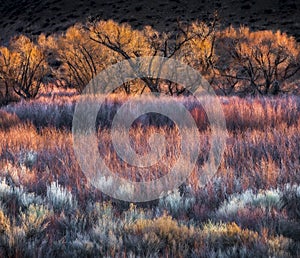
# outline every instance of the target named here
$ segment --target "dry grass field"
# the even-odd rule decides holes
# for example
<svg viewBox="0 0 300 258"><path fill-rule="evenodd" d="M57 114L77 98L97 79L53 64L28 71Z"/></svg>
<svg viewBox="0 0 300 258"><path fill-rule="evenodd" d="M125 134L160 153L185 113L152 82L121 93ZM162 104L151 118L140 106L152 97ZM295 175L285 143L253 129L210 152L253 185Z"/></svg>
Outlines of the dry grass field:
<svg viewBox="0 0 300 258"><path fill-rule="evenodd" d="M300 152L299 122L300 97L292 96L272 98L254 98L220 97L224 111L229 135L221 164L217 172L205 186L199 185L199 177L209 149L209 126L199 130L201 151L195 168L188 180L177 190L158 200L145 203L128 203L112 199L103 194L88 183L74 155L71 130L76 94L69 92L60 98L41 97L36 100L9 105L1 109L0 154L1 158L0 183L1 208L0 219L1 241L1 257L69 257L73 256L120 257L130 256L163 257L169 256L184 257L295 257L299 256L299 225L300 193L299 162ZM98 129L99 151L112 170L120 167L127 172L126 164L121 164L111 146L109 129L111 116L126 99L110 99L101 112ZM177 146L176 142L180 141L176 127L167 126L170 122L165 117L154 116L150 125L142 127L137 123L132 129L132 141L137 151L146 152L145 140L154 132L160 130L168 135L169 153ZM203 110L195 107L195 100L188 98L177 99L190 110L198 125L207 123ZM166 168L157 165L144 172L150 179L156 178L167 172ZM119 175L134 181L141 180L134 169L131 174ZM177 157L170 155L169 159L170 163ZM169 101L167 97L158 101Z"/></svg>
<svg viewBox="0 0 300 258"><path fill-rule="evenodd" d="M0 257L216 257L300 257L300 14L300 2L295 0L254 1L250 0L192 0L131 1L69 0L0 0ZM92 151L78 154L78 148L87 146L76 146L76 112L86 85L102 71L101 94L96 95L103 104L98 111L95 121L84 133L89 138L92 126L95 138L91 144L115 178L125 179L133 184L158 180L169 174L173 165L181 158L189 164L195 162L188 177L173 189L147 201L126 201L111 196L126 196L135 187L112 184L111 177L102 176L104 166L96 167L102 185L117 195L109 194L96 184L83 168L82 160L95 164ZM200 97L201 103L191 93L195 84L185 89L183 84L163 77L156 78L156 72L150 74L151 63L148 74L133 73L135 80L125 82L122 67L111 73L110 66L129 59L130 68L144 67L138 60L146 56L165 58L182 62L195 70L172 68L172 73L190 79L195 71L206 79L216 93L225 117L226 129L223 133L226 137L225 147L219 165L217 158L212 160L218 169L203 181L205 171L209 171L210 151L222 143L210 141L214 131L203 103L213 112L220 113L216 104L205 94ZM136 117L128 130L129 145L125 146L139 157L158 157L158 162L147 166L129 164L120 156L114 143L126 143L123 136L113 137L114 118L127 103L129 108L121 118L125 122L131 117ZM186 125L181 132L179 126L167 116L155 112L139 115L143 106L170 107L172 103L188 111L197 128ZM121 77L123 84L104 96L110 82ZM182 149L195 150L199 144L198 156L193 151L183 157ZM182 147L183 133L190 140L189 145ZM87 109L83 116L88 121L91 109ZM160 94L158 98L150 99L148 93ZM182 114L180 108L173 110L175 114ZM157 141L159 133L165 142Z"/></svg>

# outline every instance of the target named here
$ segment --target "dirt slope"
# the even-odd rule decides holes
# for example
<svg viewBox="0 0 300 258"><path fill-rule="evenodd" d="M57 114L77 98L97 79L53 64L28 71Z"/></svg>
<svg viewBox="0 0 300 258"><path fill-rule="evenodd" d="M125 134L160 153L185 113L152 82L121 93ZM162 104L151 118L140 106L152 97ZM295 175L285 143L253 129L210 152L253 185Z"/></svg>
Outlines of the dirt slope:
<svg viewBox="0 0 300 258"><path fill-rule="evenodd" d="M1 43L6 42L12 36L19 33L23 33L32 36L40 34L42 32L48 33L64 31L68 27L77 22L84 22L90 16L97 16L103 19L113 19L119 22L127 22L136 28L140 28L145 25L149 24L160 30L172 29L177 19L185 20L189 21L197 19L206 20L217 9L223 22L226 26L230 24L237 25L241 23L249 26L254 29L271 29L275 30L279 29L295 36L300 42L300 1L294 0L265 0L261 1L253 0L197 0L171 0L151 1L147 0L131 1L120 0L116 1L110 0L11 0L0 0L0 33Z"/></svg>

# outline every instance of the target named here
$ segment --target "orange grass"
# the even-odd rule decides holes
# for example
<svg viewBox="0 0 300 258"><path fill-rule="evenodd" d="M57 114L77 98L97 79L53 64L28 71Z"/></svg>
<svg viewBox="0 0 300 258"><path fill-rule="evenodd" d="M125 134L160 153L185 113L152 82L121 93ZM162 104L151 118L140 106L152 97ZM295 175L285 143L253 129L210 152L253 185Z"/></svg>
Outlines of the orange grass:
<svg viewBox="0 0 300 258"><path fill-rule="evenodd" d="M227 191L232 192L232 178L238 179L245 190L250 187L257 188L270 188L289 182L298 182L299 161L300 151L298 147L300 143L298 119L298 106L300 102L298 97L290 97L279 99L258 98L254 99L241 99L234 97L230 98L221 98L229 132L229 136L223 159L218 172L216 176L222 176L228 184ZM5 108L9 112L13 111L24 116L21 120L29 122L15 126L8 130L0 130L0 151L2 168L8 163L18 164L20 155L29 151L37 152L37 161L31 169L36 176L36 180L31 181L32 186L39 180L43 184L52 180L58 180L76 190L84 188L85 178L74 156L71 131L67 128L61 130L59 126L43 124L43 128L38 129L40 124L33 126L30 122L30 117L35 123L46 120L44 115L49 114L51 110L55 112L57 124L59 124L59 116L67 109L69 113L68 117L72 118L73 95L69 100L63 100L61 104L58 99L53 101L54 105L49 100L21 103ZM125 177L129 177L135 181L156 178L168 173L169 166L176 161L180 139L176 127L163 127L164 121L158 120L163 125L158 128L154 125L148 126L136 126L131 128L131 135L134 149L140 153L147 153L149 147L147 140L157 130L163 132L168 138L168 146L166 159L168 166L160 164L145 170L145 174L138 174L136 170L119 160L111 144L109 128L99 128L99 151L109 167L113 170L117 170ZM201 151L196 167L190 179L196 189L198 184L197 175L206 160L209 149L209 131L201 129L200 134ZM197 109L194 102L188 99L178 99L190 109L198 124L204 124L206 119L203 109ZM100 117L100 122L105 124L124 100L120 99L106 105L102 114L104 118ZM111 108L108 115L105 108ZM130 175L124 171L131 171Z"/></svg>

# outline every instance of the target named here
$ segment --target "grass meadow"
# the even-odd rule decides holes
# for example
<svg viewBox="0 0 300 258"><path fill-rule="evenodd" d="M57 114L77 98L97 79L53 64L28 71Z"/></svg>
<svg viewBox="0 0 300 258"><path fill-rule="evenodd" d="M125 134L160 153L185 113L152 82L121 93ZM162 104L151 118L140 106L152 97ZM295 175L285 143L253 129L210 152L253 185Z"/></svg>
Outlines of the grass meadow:
<svg viewBox="0 0 300 258"><path fill-rule="evenodd" d="M2 107L0 111L0 257L300 257L300 123L300 97L294 96L242 98L234 97L219 97L224 111L228 133L225 151L217 173L204 187L199 184L199 173L208 157L210 130L205 112L193 98L188 97L175 99L187 107L198 125L201 148L194 170L185 183L165 197L146 203L128 203L110 198L89 184L75 157L72 139L72 120L77 97L76 93L69 90L42 94L37 100L23 101ZM135 181L152 180L168 173L168 167L158 164L141 173L128 168L118 158L111 144L110 127L112 119L119 107L129 99L112 97L105 102L98 115L97 131L99 152L112 170L131 171L120 175ZM165 160L171 164L176 161L180 137L177 128L164 116L147 116L135 123L130 132L133 148L139 153L145 153L150 150L146 140L156 131L166 134L168 154ZM157 100L168 102L167 97Z"/></svg>

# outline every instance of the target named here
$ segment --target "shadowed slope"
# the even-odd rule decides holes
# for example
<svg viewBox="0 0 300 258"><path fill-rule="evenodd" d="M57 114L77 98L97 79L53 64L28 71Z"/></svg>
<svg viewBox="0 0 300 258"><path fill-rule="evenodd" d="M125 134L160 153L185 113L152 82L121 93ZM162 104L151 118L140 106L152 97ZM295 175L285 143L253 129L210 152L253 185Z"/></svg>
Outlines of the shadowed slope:
<svg viewBox="0 0 300 258"><path fill-rule="evenodd" d="M0 8L1 14L0 19L1 41L5 42L12 36L19 33L35 36L42 32L49 33L64 31L69 26L77 22L84 22L90 16L102 19L113 19L119 22L127 22L135 28L140 28L146 25L152 25L155 29L162 30L171 30L176 24L176 20L190 21L196 19L207 20L214 11L218 9L219 15L222 19L222 23L226 26L244 24L254 29L266 29L281 30L293 35L300 41L300 2L295 0L274 1L268 0L261 1L249 0L215 0L211 1L205 0L194 0L190 1L186 0L162 0L158 2L142 0L134 3L128 1L122 0L117 1L111 0L106 1L102 0L47 0L43 1L37 0L17 0L13 1L5 0L0 0Z"/></svg>

